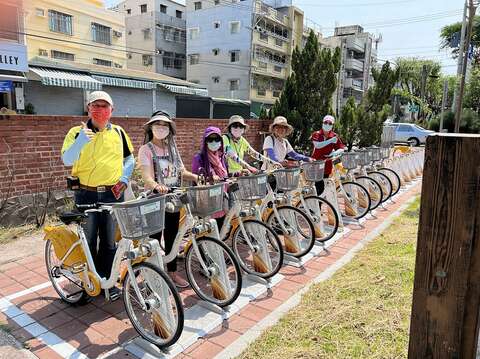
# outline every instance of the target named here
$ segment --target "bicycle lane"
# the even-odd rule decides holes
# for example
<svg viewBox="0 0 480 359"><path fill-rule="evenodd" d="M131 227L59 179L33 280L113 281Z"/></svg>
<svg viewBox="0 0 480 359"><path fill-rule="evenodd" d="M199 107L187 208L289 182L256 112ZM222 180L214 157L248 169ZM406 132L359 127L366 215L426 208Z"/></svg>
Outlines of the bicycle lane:
<svg viewBox="0 0 480 359"><path fill-rule="evenodd" d="M140 357L157 357L163 354L139 341L124 310L123 300L119 300L113 303L105 303L102 297L98 297L85 306L73 307L60 301L55 291L50 285L46 271L43 256L37 255L0 266L0 323L5 324L16 339L23 343L37 356L41 358L71 357L76 358L89 357L118 358L135 356ZM167 356L206 358L212 357L224 349L285 301L310 282L320 273L336 262L356 244L406 201L419 192L420 185L418 180L414 185L396 196L395 202L388 205L386 211L380 210L376 212L376 219L365 220L363 229L353 225L348 225L349 230L326 251L317 250L317 255L309 260L304 267L284 266L271 291L260 284L252 283L233 306L229 314L210 313L202 320L198 316L209 311L198 304L198 300L192 289L182 290L181 295L186 308L186 314L198 319L189 321L184 334L179 343ZM225 316L230 318L224 321Z"/></svg>

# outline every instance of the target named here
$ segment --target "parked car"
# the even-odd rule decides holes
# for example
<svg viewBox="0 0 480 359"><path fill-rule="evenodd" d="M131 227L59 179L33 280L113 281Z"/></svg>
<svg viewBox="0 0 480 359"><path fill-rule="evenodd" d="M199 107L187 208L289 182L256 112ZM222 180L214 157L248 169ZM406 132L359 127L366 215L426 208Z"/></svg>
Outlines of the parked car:
<svg viewBox="0 0 480 359"><path fill-rule="evenodd" d="M434 133L435 131L427 130L415 124L407 123L392 123L388 124L396 127L394 137L394 142L411 142L414 146L418 146L425 143L428 136Z"/></svg>

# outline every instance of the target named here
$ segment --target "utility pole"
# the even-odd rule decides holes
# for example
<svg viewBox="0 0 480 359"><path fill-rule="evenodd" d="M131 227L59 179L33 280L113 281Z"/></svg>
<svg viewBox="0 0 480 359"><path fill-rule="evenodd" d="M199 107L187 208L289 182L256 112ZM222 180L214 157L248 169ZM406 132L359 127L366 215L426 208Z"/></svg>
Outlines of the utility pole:
<svg viewBox="0 0 480 359"><path fill-rule="evenodd" d="M466 35L466 40L463 49L462 55L463 59L461 76L458 95L456 99L455 116L455 132L458 133L459 132L461 116L462 112L462 107L465 84L466 73L468 64L468 55L472 34L474 19L477 5L475 4L473 0L469 0L468 17L468 23Z"/></svg>
<svg viewBox="0 0 480 359"><path fill-rule="evenodd" d="M424 103L426 94L426 89L428 70L427 65L424 64L422 67L421 80L421 99ZM423 118L423 113L420 109L419 111L419 119L422 118Z"/></svg>
<svg viewBox="0 0 480 359"><path fill-rule="evenodd" d="M464 4L464 8L462 20L461 34L460 39L458 56L457 61L457 78L461 77L462 71L463 57L464 51L464 47L465 39L467 24L467 17L468 1L470 0L465 0ZM454 99L452 103L452 111L455 112L458 94L458 85L454 91Z"/></svg>
<svg viewBox="0 0 480 359"><path fill-rule="evenodd" d="M444 82L442 100L442 105L441 112L440 123L439 132L442 132L443 128L445 112L446 103L448 95L448 80L446 79L445 78Z"/></svg>

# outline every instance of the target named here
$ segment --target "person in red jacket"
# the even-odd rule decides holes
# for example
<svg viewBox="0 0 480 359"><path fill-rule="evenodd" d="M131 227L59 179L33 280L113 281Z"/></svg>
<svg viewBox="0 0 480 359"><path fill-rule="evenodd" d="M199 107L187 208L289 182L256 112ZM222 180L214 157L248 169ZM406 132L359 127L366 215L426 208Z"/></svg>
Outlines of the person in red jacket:
<svg viewBox="0 0 480 359"><path fill-rule="evenodd" d="M313 133L311 137L314 149L312 156L315 160L326 160L324 174L324 178L327 178L331 175L333 168L332 160L328 158L340 155L344 150L345 146L335 132L333 132L333 128L335 121L334 117L330 115L327 115L323 118L322 129ZM324 180L315 183L318 196L324 191Z"/></svg>

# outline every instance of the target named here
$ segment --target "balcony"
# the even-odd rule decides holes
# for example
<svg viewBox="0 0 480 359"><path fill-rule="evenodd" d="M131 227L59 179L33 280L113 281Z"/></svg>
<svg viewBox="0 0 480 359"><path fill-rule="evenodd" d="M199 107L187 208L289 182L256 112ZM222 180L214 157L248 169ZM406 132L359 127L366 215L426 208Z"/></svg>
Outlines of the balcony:
<svg viewBox="0 0 480 359"><path fill-rule="evenodd" d="M185 30L186 28L186 21L187 20L178 18L159 12L155 11L155 21L157 25L162 25L167 27L171 27Z"/></svg>
<svg viewBox="0 0 480 359"><path fill-rule="evenodd" d="M289 26L289 18L276 10L274 8L262 3L261 1L256 1L255 4L255 10L254 8L255 13L265 17L273 21L281 24L285 26Z"/></svg>
<svg viewBox="0 0 480 359"><path fill-rule="evenodd" d="M364 65L363 61L352 58L347 58L345 62L345 68L348 70L352 70L360 72L363 72L364 70Z"/></svg>
<svg viewBox="0 0 480 359"><path fill-rule="evenodd" d="M261 47L262 46L256 46L253 55L253 59L262 62L266 62L283 68L287 66L288 62L287 55Z"/></svg>
<svg viewBox="0 0 480 359"><path fill-rule="evenodd" d="M347 40L346 44L347 50L352 50L359 53L364 53L365 51L365 43L359 39L354 37L349 37Z"/></svg>
<svg viewBox="0 0 480 359"><path fill-rule="evenodd" d="M361 79L347 78L344 83L344 87L347 88L351 88L355 90L362 91L363 91L363 80Z"/></svg>

